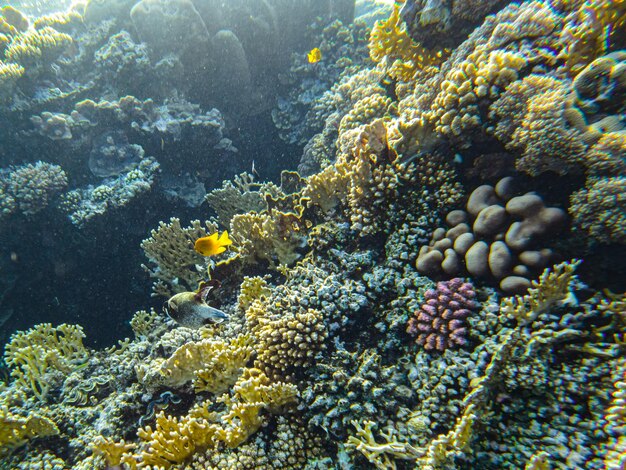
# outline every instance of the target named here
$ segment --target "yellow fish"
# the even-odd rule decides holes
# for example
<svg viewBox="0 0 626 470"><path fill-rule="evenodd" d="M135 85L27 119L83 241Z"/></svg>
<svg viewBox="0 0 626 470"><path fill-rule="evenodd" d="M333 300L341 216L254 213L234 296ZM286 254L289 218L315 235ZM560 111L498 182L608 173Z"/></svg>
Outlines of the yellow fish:
<svg viewBox="0 0 626 470"><path fill-rule="evenodd" d="M221 236L218 237L218 232L214 233L211 235L197 239L194 245L195 252L196 251L204 256L214 256L224 252L227 246L233 244L229 237L227 231L224 231Z"/></svg>
<svg viewBox="0 0 626 470"><path fill-rule="evenodd" d="M316 47L311 50L307 55L308 62L312 64L319 62L322 58L322 53L320 49Z"/></svg>

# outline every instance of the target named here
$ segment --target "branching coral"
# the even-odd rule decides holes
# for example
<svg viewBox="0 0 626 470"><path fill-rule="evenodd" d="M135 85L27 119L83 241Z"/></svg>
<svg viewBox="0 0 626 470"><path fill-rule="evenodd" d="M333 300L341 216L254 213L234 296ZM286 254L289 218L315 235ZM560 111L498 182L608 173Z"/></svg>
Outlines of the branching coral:
<svg viewBox="0 0 626 470"><path fill-rule="evenodd" d="M394 436L393 432L382 433L385 442L377 443L372 430L373 423L368 421L363 426L356 422L353 423L357 431L356 436L350 436L346 445L361 452L372 463L379 469L396 469L395 459L410 460L415 461L419 469L432 470L444 468L451 463L454 457L461 455L468 447L472 438L472 428L477 417L474 405L469 405L450 431L435 438L426 447L422 448L400 441Z"/></svg>
<svg viewBox="0 0 626 470"><path fill-rule="evenodd" d="M556 265L551 269L546 269L540 277L538 281L532 281L532 286L526 295L511 297L503 299L501 309L503 313L514 318L521 324L525 325L531 323L542 314L547 312L557 304L565 299L569 295L572 281L576 267L581 263L578 259Z"/></svg>
<svg viewBox="0 0 626 470"><path fill-rule="evenodd" d="M294 213L286 213L275 210L258 213L253 212L235 215L232 219L230 228L233 238L236 242L235 250L243 263L249 263L261 260L267 261L271 267L276 268L280 265L291 265L302 257L299 249L306 247L307 227L301 215Z"/></svg>
<svg viewBox="0 0 626 470"><path fill-rule="evenodd" d="M190 226L183 228L178 218L172 218L169 223L160 222L158 228L152 230L150 238L143 240L141 246L150 262L151 266L141 265L155 281L153 288L153 294L169 297L174 293L188 291L194 291L205 277L203 257L194 250L194 244L197 239L207 236L217 231L217 227L214 223L206 221L203 225L199 220L192 221Z"/></svg>
<svg viewBox="0 0 626 470"><path fill-rule="evenodd" d="M167 416L162 411L157 415L154 427L148 426L139 429L138 436L143 442L136 453L126 452L119 460L131 467L152 465L168 468L174 464L183 462L194 453L207 448L215 448L221 443L229 447L236 447L244 442L261 427L264 421L262 413L266 411L272 413L278 412L285 406L295 402L297 395L295 386L279 382L271 382L264 373L257 369L245 369L232 388L232 395L224 394L217 401L226 406L223 411L212 411L213 404L209 401L196 405L183 417ZM115 453L123 446L117 445Z"/></svg>
<svg viewBox="0 0 626 470"><path fill-rule="evenodd" d="M294 379L294 374L300 371L305 367L312 364L317 353L325 348L325 343L328 333L322 313L314 308L291 313L286 312L281 316L271 316L261 310L265 307L262 302L254 302L246 313L247 320L252 322L252 330L257 342L257 365L272 378Z"/></svg>
<svg viewBox="0 0 626 470"><path fill-rule="evenodd" d="M265 197L267 193L278 197L280 191L276 186L271 183L259 184L261 183L254 183L254 179L253 175L243 173L234 177L233 181L224 181L222 188L215 189L207 194L206 199L210 207L216 211L219 223L224 227L229 227L234 216L238 214L243 214L249 212L260 212L266 208Z"/></svg>
<svg viewBox="0 0 626 470"><path fill-rule="evenodd" d="M38 325L27 331L14 334L5 348L4 360L11 368L11 374L20 386L31 390L39 400L44 401L53 385L46 376L47 371L58 370L66 373L85 362L88 356L88 352L82 344L84 336L81 326L63 324L55 327L47 323Z"/></svg>
<svg viewBox="0 0 626 470"><path fill-rule="evenodd" d="M440 49L431 51L414 42L407 32L400 15L400 8L404 0L395 2L390 16L387 20L377 22L370 35L370 57L375 62L387 61L390 67L389 71L390 75L398 79L406 81L410 80L416 71L427 66L440 64L444 51Z"/></svg>
<svg viewBox="0 0 626 470"><path fill-rule="evenodd" d="M26 73L35 73L41 66L43 60L49 60L59 55L72 41L71 36L61 33L50 27L46 26L39 29L32 29L22 34L16 35L6 49L4 53L5 60L26 67Z"/></svg>
<svg viewBox="0 0 626 470"><path fill-rule="evenodd" d="M26 417L14 414L5 407L3 405L0 409L0 455L4 455L25 444L32 439L43 437L53 436L59 434L59 430L54 422L47 418L36 414L31 414Z"/></svg>
<svg viewBox="0 0 626 470"><path fill-rule="evenodd" d="M67 176L60 166L40 161L33 164L28 164L12 168L8 171L0 171L0 185L4 190L3 198L9 198L15 203L11 205L16 210L26 215L33 215L44 209L52 198L67 186Z"/></svg>

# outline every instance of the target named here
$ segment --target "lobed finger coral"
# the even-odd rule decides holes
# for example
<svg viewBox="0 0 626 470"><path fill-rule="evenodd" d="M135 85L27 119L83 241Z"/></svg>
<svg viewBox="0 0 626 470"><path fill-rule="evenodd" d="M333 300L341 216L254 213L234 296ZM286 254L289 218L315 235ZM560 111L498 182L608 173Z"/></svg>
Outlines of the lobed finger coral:
<svg viewBox="0 0 626 470"><path fill-rule="evenodd" d="M437 282L436 289L429 289L424 292L425 302L409 321L407 328L407 333L416 338L416 342L422 346L428 351L437 351L442 352L448 348L463 347L467 342L466 335L467 331L466 318L480 305L473 299L477 296L472 285L463 281L459 277L448 281Z"/></svg>

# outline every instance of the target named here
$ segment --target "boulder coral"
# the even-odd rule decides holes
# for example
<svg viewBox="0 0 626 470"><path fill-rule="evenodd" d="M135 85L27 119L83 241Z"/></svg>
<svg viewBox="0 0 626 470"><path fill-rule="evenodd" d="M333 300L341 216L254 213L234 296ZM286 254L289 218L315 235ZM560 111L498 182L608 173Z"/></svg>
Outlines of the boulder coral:
<svg viewBox="0 0 626 470"><path fill-rule="evenodd" d="M547 235L557 233L566 220L565 212L557 207L546 207L540 195L529 193L514 197L513 180L505 177L494 186L483 185L475 189L469 196L465 210L456 210L449 213L446 218L449 229L439 228L434 231L430 245L421 247L416 265L419 272L429 275L456 275L465 271L476 277L496 280L503 291L513 293L523 291L530 286L530 277L545 267L552 256L552 251L537 244Z"/></svg>

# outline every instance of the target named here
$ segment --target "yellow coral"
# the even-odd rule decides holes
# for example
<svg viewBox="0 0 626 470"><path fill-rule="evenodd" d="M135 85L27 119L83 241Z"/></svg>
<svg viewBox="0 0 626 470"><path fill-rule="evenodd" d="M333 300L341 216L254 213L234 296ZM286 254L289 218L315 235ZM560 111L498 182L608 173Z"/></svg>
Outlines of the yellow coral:
<svg viewBox="0 0 626 470"><path fill-rule="evenodd" d="M83 345L84 332L80 326L63 324L56 327L46 323L37 325L26 332L18 332L12 336L5 348L4 360L11 368L11 374L20 386L31 389L37 398L43 401L50 389L50 385L45 377L46 372L51 369L67 372L85 362L88 356L88 352Z"/></svg>
<svg viewBox="0 0 626 470"><path fill-rule="evenodd" d="M417 447L405 442L398 441L393 432L385 432L381 433L386 442L378 443L375 438L372 431L373 423L367 420L362 427L357 421L352 423L357 430L356 435L348 438L347 446L354 448L359 451L372 463L379 469L396 469L394 459L413 460L416 464L416 468L427 470L433 470L447 467L454 456L463 452L469 445L472 435L472 428L476 417L474 404L470 404L458 419L455 425L447 434L443 434L434 439L424 448Z"/></svg>
<svg viewBox="0 0 626 470"><path fill-rule="evenodd" d="M64 26L73 23L82 21L82 16L78 13L74 11L68 11L64 12L57 12L47 15L42 16L35 19L34 24L34 29L41 29L45 27L51 27Z"/></svg>
<svg viewBox="0 0 626 470"><path fill-rule="evenodd" d="M135 444L131 443L127 443L123 440L119 442L115 442L114 440L100 436L99 436L92 442L91 446L95 454L103 456L108 466L111 467L119 466L122 461L123 455L127 453L135 448Z"/></svg>
<svg viewBox="0 0 626 470"><path fill-rule="evenodd" d="M36 31L32 29L23 34L17 35L5 51L5 60L19 64L24 64L31 63L43 57L44 55L60 53L66 46L72 43L72 37L64 33L61 33L50 27L44 27Z"/></svg>
<svg viewBox="0 0 626 470"><path fill-rule="evenodd" d="M257 349L258 353L257 362L260 368L271 377L278 377L292 380L294 372L301 368L311 364L317 353L325 347L324 343L328 333L322 313L314 309L303 310L292 313L286 312L279 316L267 316L266 312L260 313L257 302L253 302L252 306L246 313L246 317L250 320L251 328L257 340Z"/></svg>
<svg viewBox="0 0 626 470"><path fill-rule="evenodd" d="M206 448L213 448L222 443L229 447L235 447L244 442L261 427L264 421L261 415L262 411L276 412L286 405L295 402L298 390L293 385L282 383L271 383L265 374L257 369L245 369L233 387L233 395L223 394L217 401L226 405L226 410L222 413L209 410L214 405L209 401L196 405L190 409L187 415L181 417L167 416L162 411L157 415L154 427L148 426L138 429L138 435L143 442L140 451L135 454L126 453L120 460L132 468L137 465L143 467L150 465L168 468L185 460L198 450Z"/></svg>
<svg viewBox="0 0 626 470"><path fill-rule="evenodd" d="M241 335L229 341L205 339L199 342L187 343L175 351L173 355L162 364L158 372L163 378L163 382L169 386L180 386L193 379L196 391L205 391L213 393L222 393L226 391L234 384L252 355L253 351L250 337L246 335Z"/></svg>
<svg viewBox="0 0 626 470"><path fill-rule="evenodd" d="M253 301L268 296L271 292L268 282L266 277L255 276L251 277L246 276L240 286L240 292L237 301L237 307L240 312L244 312L249 308Z"/></svg>
<svg viewBox="0 0 626 470"><path fill-rule="evenodd" d="M214 223L206 221L203 225L199 220L192 221L190 226L183 228L178 218L171 218L169 223L160 222L158 228L151 231L150 237L142 241L141 247L151 263L151 266L141 265L155 281L153 287L153 295L161 295L170 298L172 294L187 291L194 291L204 278L204 258L194 250L194 244L197 239L217 231L217 227Z"/></svg>
<svg viewBox="0 0 626 470"><path fill-rule="evenodd" d="M234 251L239 254L243 263L253 263L259 260L266 260L272 268L276 268L280 265L291 265L303 256L297 250L306 246L306 224L297 214L281 212L273 209L271 212L265 211L258 213L253 212L244 214L238 214L233 217L231 223L231 232L237 243Z"/></svg>
<svg viewBox="0 0 626 470"><path fill-rule="evenodd" d="M528 293L523 296L516 296L503 299L501 303L501 311L505 314L513 318L517 319L520 324L527 324L533 321L541 314L549 311L553 306L567 298L570 293L571 285L576 267L580 264L580 260L573 260L556 265L551 269L547 268L540 277L538 281L532 281L532 287L528 289Z"/></svg>
<svg viewBox="0 0 626 470"><path fill-rule="evenodd" d="M130 325L137 338L146 338L157 333L164 325L164 322L161 316L152 308L149 312L144 310L136 312L130 322Z"/></svg>
<svg viewBox="0 0 626 470"><path fill-rule="evenodd" d="M419 44L414 42L408 34L400 16L400 8L404 1L395 1L391 14L387 20L377 22L371 31L369 44L370 56L373 61L378 63L386 59L390 66L389 72L392 77L405 81L411 80L417 70L441 62L444 50L430 51Z"/></svg>
<svg viewBox="0 0 626 470"><path fill-rule="evenodd" d="M14 27L17 31L22 32L26 31L29 26L29 22L26 16L22 12L11 6L7 4L7 6L2 7L1 14L5 21Z"/></svg>
<svg viewBox="0 0 626 470"><path fill-rule="evenodd" d="M550 470L551 468L550 464L548 459L549 455L547 452L540 451L532 456L528 463L527 463L524 470Z"/></svg>
<svg viewBox="0 0 626 470"><path fill-rule="evenodd" d="M0 407L0 455L8 453L17 448L25 444L33 438L57 435L59 431L55 423L49 419L35 414L31 414L27 417L18 416L12 413L5 407Z"/></svg>
<svg viewBox="0 0 626 470"><path fill-rule="evenodd" d="M563 31L561 37L563 48L560 57L565 59L567 67L571 75L575 76L596 58L605 54L612 41L626 26L626 0L591 0L581 5L577 11L572 14L576 17Z"/></svg>

